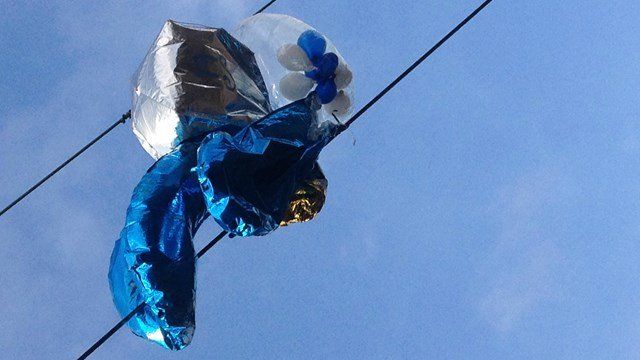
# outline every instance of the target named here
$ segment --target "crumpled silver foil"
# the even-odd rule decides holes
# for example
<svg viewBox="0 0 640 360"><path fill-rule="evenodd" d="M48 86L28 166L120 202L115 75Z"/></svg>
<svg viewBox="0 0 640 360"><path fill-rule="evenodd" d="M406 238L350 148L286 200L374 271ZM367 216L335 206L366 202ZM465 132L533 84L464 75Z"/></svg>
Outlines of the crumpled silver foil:
<svg viewBox="0 0 640 360"><path fill-rule="evenodd" d="M246 47L232 38L226 30L176 22L169 19L166 23L134 76L134 92L132 110L132 123L133 131L147 152L156 159L168 153L182 142L205 134L229 123L248 124L266 115L271 111L267 90L253 53Z"/></svg>

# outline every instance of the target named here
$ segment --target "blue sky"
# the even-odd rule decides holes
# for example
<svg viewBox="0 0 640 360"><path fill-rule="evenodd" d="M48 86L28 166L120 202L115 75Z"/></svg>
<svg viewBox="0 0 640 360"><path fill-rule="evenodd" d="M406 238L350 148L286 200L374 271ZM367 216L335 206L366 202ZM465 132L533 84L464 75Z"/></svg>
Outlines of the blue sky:
<svg viewBox="0 0 640 360"><path fill-rule="evenodd" d="M640 134L638 91L640 85L639 32L640 3L636 1L496 1L321 154L321 163L330 182L328 201L320 217L313 222L282 229L268 237L224 240L198 264L197 334L191 347L173 354L122 330L94 354L95 359L289 358L334 359L432 358L439 359L624 359L640 357L640 241ZM130 105L129 80L166 18L228 28L263 5L257 0L122 2L2 1L3 17L0 28L0 204L7 203L120 116ZM0 313L2 358L74 358L118 320L106 279L112 245L122 227L132 189L152 162L127 126L115 131L0 220ZM477 1L279 0L270 11L296 16L329 35L356 73L357 104L361 106L481 2ZM200 248L219 231L212 220L199 231L195 247Z"/></svg>

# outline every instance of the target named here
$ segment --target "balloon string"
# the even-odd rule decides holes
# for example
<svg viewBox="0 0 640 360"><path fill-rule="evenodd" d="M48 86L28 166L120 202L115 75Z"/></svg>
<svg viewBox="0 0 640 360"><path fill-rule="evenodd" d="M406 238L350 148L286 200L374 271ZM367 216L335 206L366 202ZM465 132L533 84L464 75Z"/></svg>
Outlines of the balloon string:
<svg viewBox="0 0 640 360"><path fill-rule="evenodd" d="M34 185L13 201L0 212L0 216L4 215L8 211L24 199L70 163L95 144L119 125L125 123L131 116L131 111L126 112L128 113L123 114L121 118L82 148L69 158Z"/></svg>
<svg viewBox="0 0 640 360"><path fill-rule="evenodd" d="M474 11L420 58L381 92L377 95L344 124L333 114L334 118L341 124L341 131L345 130L359 117L370 108L412 71L434 52L451 37L493 0L486 0ZM133 310L93 345L81 356L77 359L81 360L85 359L111 336L116 332L139 311L144 308L145 303L143 303ZM195 256L199 259L203 256L224 237L229 234L227 231L223 231L217 236ZM269 5L275 1L272 1Z"/></svg>

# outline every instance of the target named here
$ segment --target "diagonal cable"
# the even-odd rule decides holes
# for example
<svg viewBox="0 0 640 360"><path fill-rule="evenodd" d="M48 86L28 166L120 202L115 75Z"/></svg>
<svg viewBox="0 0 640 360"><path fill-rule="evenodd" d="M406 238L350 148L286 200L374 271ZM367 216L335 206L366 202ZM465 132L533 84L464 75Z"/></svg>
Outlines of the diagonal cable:
<svg viewBox="0 0 640 360"><path fill-rule="evenodd" d="M272 4L276 2L276 0L271 0L271 1L264 5L263 7L253 14L254 15L256 15L261 13L271 6Z"/></svg>
<svg viewBox="0 0 640 360"><path fill-rule="evenodd" d="M494 0L486 0L440 40L431 48L386 87L371 100L347 121L345 122L343 130L347 128L391 90L439 48L480 12Z"/></svg>
<svg viewBox="0 0 640 360"><path fill-rule="evenodd" d="M121 118L109 127L99 135L78 151L56 168L30 188L12 202L1 211L0 212L0 217L38 188L74 160L91 147L105 136L119 125L124 124L131 116L131 111L126 112L128 113L123 114Z"/></svg>

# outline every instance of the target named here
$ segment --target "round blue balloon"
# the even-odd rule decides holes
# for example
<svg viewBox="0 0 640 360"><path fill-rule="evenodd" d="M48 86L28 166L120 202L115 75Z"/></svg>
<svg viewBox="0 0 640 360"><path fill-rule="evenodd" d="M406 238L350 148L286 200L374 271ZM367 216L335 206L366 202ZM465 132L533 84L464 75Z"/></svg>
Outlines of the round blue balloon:
<svg viewBox="0 0 640 360"><path fill-rule="evenodd" d="M307 30L301 34L298 40L298 44L305 52L311 61L317 67L326 49L326 40L321 34L314 30Z"/></svg>
<svg viewBox="0 0 640 360"><path fill-rule="evenodd" d="M319 69L315 69L305 72L305 76L315 81L316 82L320 82L322 79Z"/></svg>
<svg viewBox="0 0 640 360"><path fill-rule="evenodd" d="M325 104L329 103L333 101L337 95L337 87L333 79L328 80L323 82L318 83L316 89L316 93L321 103Z"/></svg>
<svg viewBox="0 0 640 360"><path fill-rule="evenodd" d="M320 75L323 79L327 80L334 77L337 68L339 63L339 57L334 53L327 53L322 56L318 67Z"/></svg>

